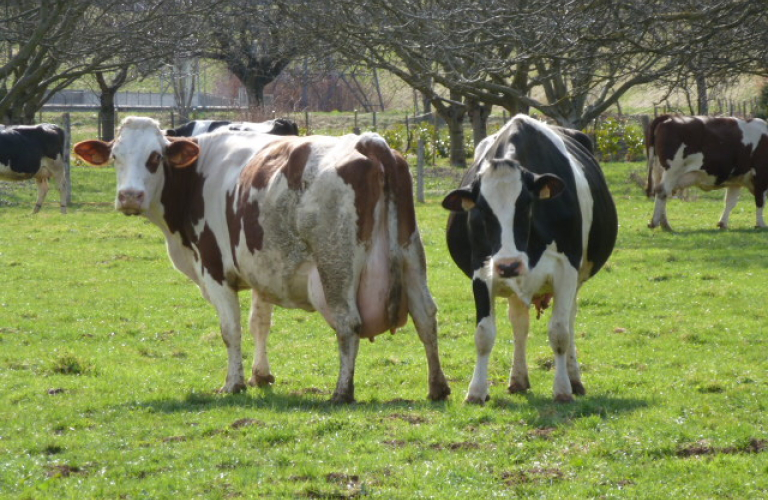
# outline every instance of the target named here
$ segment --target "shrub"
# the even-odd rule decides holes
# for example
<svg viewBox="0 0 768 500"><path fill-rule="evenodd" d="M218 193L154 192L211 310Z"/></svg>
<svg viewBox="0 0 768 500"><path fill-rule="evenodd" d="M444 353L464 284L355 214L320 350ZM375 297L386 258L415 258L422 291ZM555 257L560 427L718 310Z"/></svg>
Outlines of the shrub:
<svg viewBox="0 0 768 500"><path fill-rule="evenodd" d="M634 161L641 160L644 155L644 134L640 124L611 117L601 122L599 128L595 129L593 134L596 142L595 146L598 153L602 160L611 161L617 161L621 160Z"/></svg>

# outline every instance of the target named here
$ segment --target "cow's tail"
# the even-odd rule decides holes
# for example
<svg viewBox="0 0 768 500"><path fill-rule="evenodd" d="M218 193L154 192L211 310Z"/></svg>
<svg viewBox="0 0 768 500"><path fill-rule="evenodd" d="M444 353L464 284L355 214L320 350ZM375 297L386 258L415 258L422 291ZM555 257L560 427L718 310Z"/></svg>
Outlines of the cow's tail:
<svg viewBox="0 0 768 500"><path fill-rule="evenodd" d="M653 175L654 166L658 161L658 156L656 150L656 129L660 123L671 117L668 115L660 115L651 121L645 133L645 146L647 158L647 179L645 192L648 197L653 197L655 190Z"/></svg>

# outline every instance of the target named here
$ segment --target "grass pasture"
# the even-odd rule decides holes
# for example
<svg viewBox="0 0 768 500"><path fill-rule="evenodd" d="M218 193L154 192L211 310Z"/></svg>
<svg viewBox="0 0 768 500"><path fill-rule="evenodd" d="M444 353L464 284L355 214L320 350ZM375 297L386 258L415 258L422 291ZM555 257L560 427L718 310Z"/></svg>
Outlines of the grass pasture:
<svg viewBox="0 0 768 500"><path fill-rule="evenodd" d="M462 403L474 364L474 314L470 285L450 260L444 243L445 212L440 208L440 194L453 186L434 178L417 214L428 255L430 285L439 307L440 349L453 394L446 403L427 402L426 358L412 326L361 345L356 374L356 404L345 407L328 404L339 369L334 335L317 314L277 309L269 345L275 386L238 395L214 394L225 378L226 356L215 313L192 283L171 267L160 231L141 218L127 218L113 211L114 172L110 169L73 168L73 205L66 216L59 215L54 189L39 215L30 216L36 192L32 184L0 184L0 498L45 499L128 498L358 498L717 498L754 499L768 497L768 232L754 229L754 202L745 195L731 218L731 231L716 230L724 193L690 192L695 201L671 201L668 214L676 234L646 229L653 207L629 174L643 171L641 164L605 164L605 170L618 207L621 226L616 250L607 266L580 292L577 341L587 394L568 405L552 403L552 358L546 336L547 313L533 323L528 355L533 389L527 396L506 394L513 339L500 302L498 317L499 333L491 362L492 400L482 407ZM244 336L245 370L250 370L252 341ZM248 295L242 294L243 320L247 318Z"/></svg>

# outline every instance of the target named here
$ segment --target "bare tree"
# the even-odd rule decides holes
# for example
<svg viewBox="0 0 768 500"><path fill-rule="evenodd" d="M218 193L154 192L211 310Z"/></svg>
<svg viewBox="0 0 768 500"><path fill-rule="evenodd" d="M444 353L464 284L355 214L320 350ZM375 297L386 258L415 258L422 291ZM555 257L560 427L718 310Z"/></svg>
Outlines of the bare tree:
<svg viewBox="0 0 768 500"><path fill-rule="evenodd" d="M5 5L4 15L0 21L0 121L7 123L32 123L35 114L52 95L88 73L119 71L126 66L143 64L172 53L195 32L199 9L193 0L149 0L142 2L127 2L115 0L9 0ZM204 4L208 8L214 0L210 0Z"/></svg>
<svg viewBox="0 0 768 500"><path fill-rule="evenodd" d="M282 72L299 53L293 41L293 31L286 29L284 11L286 5L293 2L262 0L231 0L211 15L207 31L210 39L208 46L200 48L200 56L225 62L227 67L241 82L245 88L251 105L262 106L264 102L264 88Z"/></svg>

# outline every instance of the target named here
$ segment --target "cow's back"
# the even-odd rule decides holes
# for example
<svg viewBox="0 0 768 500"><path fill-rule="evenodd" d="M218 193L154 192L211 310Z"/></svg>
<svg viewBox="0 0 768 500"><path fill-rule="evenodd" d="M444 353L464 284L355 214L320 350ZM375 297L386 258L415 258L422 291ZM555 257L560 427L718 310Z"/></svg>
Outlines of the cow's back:
<svg viewBox="0 0 768 500"><path fill-rule="evenodd" d="M17 126L0 130L0 164L4 165L12 171L7 173L30 178L38 172L41 166L41 159L46 158L53 160L62 159L64 152L64 145L65 139L63 130L58 126L50 124L43 124L35 126Z"/></svg>

